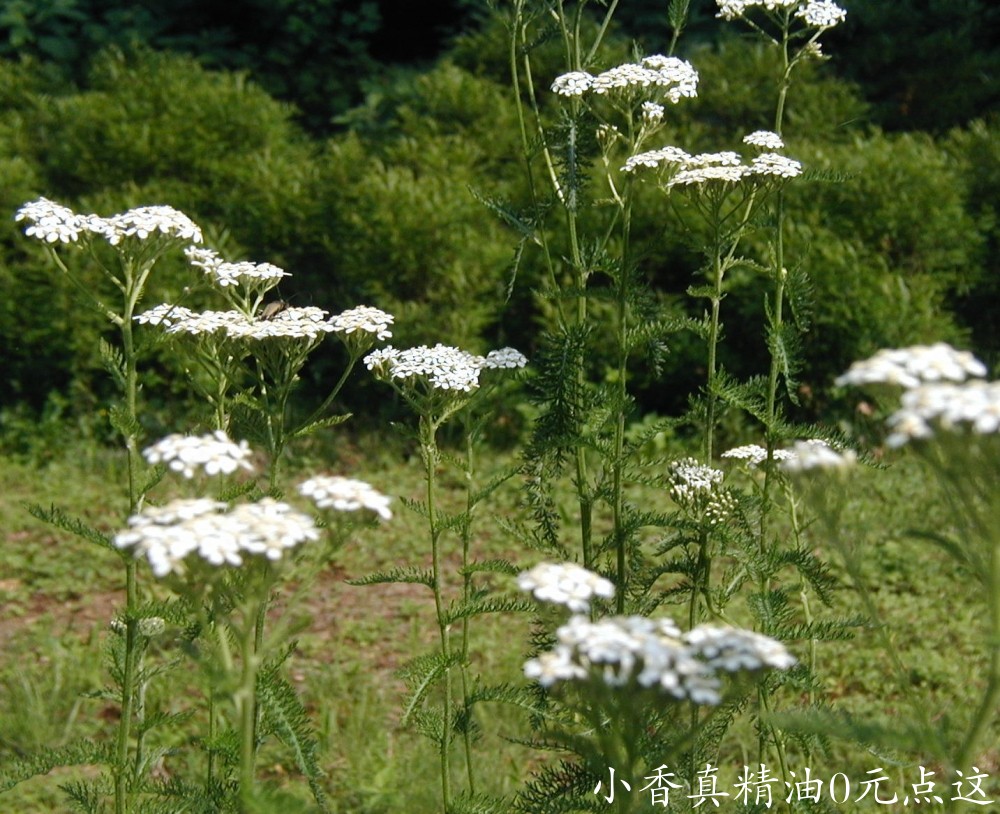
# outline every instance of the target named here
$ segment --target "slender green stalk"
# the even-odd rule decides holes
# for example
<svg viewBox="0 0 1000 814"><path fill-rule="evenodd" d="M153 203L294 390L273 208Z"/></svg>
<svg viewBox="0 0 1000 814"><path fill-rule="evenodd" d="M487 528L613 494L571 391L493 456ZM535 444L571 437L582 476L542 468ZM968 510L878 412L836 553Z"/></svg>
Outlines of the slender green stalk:
<svg viewBox="0 0 1000 814"><path fill-rule="evenodd" d="M258 663L258 623L259 613L253 613L254 622L251 624L249 619L245 619L241 647L241 681L236 697L239 718L240 736L239 795L241 811L249 810L254 797L257 717L256 694L256 678Z"/></svg>
<svg viewBox="0 0 1000 814"><path fill-rule="evenodd" d="M445 616L445 605L443 593L443 576L441 564L440 539L442 529L437 522L436 503L436 470L439 460L439 453L436 442L437 423L427 415L420 417L420 434L422 458L425 466L426 504L429 531L432 548L432 558L433 590L441 656L444 664L444 695L442 705L442 727L439 745L442 797L442 811L446 812L451 803L450 752L452 729L453 690L450 664L451 656L450 631Z"/></svg>
<svg viewBox="0 0 1000 814"><path fill-rule="evenodd" d="M463 415L464 433L466 445L465 476L466 503L465 520L461 530L462 546L463 601L466 605L471 601L473 585L472 574L469 569L470 561L472 514L475 508L474 497L474 431L470 414L467 410ZM470 691L469 660L470 633L469 635L470 618L466 616L462 621L461 648L461 687L463 707L468 711ZM467 721L463 736L469 794L475 794L475 782L471 730L471 721Z"/></svg>

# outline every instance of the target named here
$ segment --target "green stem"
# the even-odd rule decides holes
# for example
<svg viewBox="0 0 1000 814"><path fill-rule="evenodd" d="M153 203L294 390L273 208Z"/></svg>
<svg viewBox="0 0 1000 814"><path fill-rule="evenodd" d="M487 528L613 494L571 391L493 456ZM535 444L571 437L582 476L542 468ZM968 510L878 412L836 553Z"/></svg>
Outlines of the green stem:
<svg viewBox="0 0 1000 814"><path fill-rule="evenodd" d="M444 696L442 710L442 727L439 745L442 797L442 811L446 813L451 801L450 762L450 749L452 730L452 678L450 665L451 653L449 626L445 618L445 606L442 587L443 583L440 546L441 529L437 523L435 497L436 485L436 469L439 457L436 441L437 424L429 416L420 416L420 431L422 455L425 467L426 497L428 524L432 548L432 562L433 590L441 656L444 664Z"/></svg>
<svg viewBox="0 0 1000 814"><path fill-rule="evenodd" d="M469 570L470 558L472 517L475 506L474 499L474 429L471 425L470 411L466 411L463 415L466 446L466 516L462 528L462 551L463 601L466 605L471 601L473 585L472 575ZM469 630L470 620L468 616L462 619L461 661L461 687L463 708L471 715L469 708L469 655L470 639ZM475 783L471 734L471 721L467 721L463 736L463 742L466 760L468 787L470 795L475 794Z"/></svg>
<svg viewBox="0 0 1000 814"><path fill-rule="evenodd" d="M258 663L257 628L256 620L259 616L259 610L254 616L254 623L250 624L245 620L241 646L241 681L236 697L240 729L239 797L242 813L250 810L254 796L256 740L256 676Z"/></svg>

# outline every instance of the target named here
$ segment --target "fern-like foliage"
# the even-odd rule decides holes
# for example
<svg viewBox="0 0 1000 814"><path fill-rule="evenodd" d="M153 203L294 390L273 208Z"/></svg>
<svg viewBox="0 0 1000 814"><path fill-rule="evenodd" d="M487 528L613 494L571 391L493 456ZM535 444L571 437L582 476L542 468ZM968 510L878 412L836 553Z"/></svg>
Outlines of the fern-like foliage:
<svg viewBox="0 0 1000 814"><path fill-rule="evenodd" d="M102 548L121 553L114 545L110 536L96 529L78 518L73 517L52 505L47 509L37 504L28 505L28 511L36 518L79 537Z"/></svg>

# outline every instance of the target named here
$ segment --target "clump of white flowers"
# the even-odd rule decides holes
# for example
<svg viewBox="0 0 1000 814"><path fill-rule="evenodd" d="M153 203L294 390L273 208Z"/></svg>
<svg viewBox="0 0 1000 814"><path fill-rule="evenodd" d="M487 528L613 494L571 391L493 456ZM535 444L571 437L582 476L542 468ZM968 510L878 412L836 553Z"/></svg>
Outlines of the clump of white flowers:
<svg viewBox="0 0 1000 814"><path fill-rule="evenodd" d="M470 392L478 388L480 372L484 369L509 369L525 367L528 359L511 347L493 351L485 358L454 347L438 344L432 348L425 345L403 350L390 346L371 352L364 360L367 368L384 380L414 385L424 384L433 390Z"/></svg>
<svg viewBox="0 0 1000 814"><path fill-rule="evenodd" d="M767 669L788 669L797 662L780 642L754 632L728 627L701 625L684 634L671 619L652 619L640 616L606 618L593 622L582 616L575 616L557 630L555 648L525 662L524 674L547 688L561 682L601 683L614 688L656 689L678 700L688 700L700 705L718 705L722 699L721 674L736 674Z"/></svg>
<svg viewBox="0 0 1000 814"><path fill-rule="evenodd" d="M825 29L835 26L846 19L846 11L831 0L718 0L719 11L717 16L727 20L731 20L746 17L748 13L757 10L772 13L784 11L793 13L794 17L803 21L807 26L818 29Z"/></svg>
<svg viewBox="0 0 1000 814"><path fill-rule="evenodd" d="M585 71L574 71L561 75L555 79L551 87L554 93L567 97L581 97L588 93L602 95L652 89L659 91L670 103L676 103L683 99L697 96L698 74L691 64L678 58L652 54L642 59L640 63L627 63L613 67L595 76Z"/></svg>
<svg viewBox="0 0 1000 814"><path fill-rule="evenodd" d="M621 170L627 173L633 173L641 169L653 169L667 172L666 188L698 186L714 183L735 184L742 182L759 183L796 177L802 173L802 166L800 162L774 152L761 152L746 163L738 153L729 151L691 155L678 147L668 146L636 154L627 159ZM783 146L782 139L769 131L757 131L748 135L744 140L749 145L773 151Z"/></svg>
<svg viewBox="0 0 1000 814"><path fill-rule="evenodd" d="M201 229L183 213L169 206L148 206L135 208L106 218L91 214L83 215L43 197L21 206L15 217L16 222L29 221L25 234L48 243L77 243L81 237L93 236L106 240L111 246L116 246L126 239L145 240L151 237L162 236L187 242L200 243L203 239Z"/></svg>
<svg viewBox="0 0 1000 814"><path fill-rule="evenodd" d="M190 246L185 253L192 265L202 268L206 273L212 276L213 282L223 288L248 283L272 283L291 275L282 269L269 263L255 263L247 261L233 262L225 262L214 250Z"/></svg>
<svg viewBox="0 0 1000 814"><path fill-rule="evenodd" d="M722 453L720 457L743 460L749 468L754 468L767 460L767 449L759 445L751 444L733 448ZM772 453L772 459L776 461L784 461L794 457L794 452L789 450L775 449Z"/></svg>
<svg viewBox="0 0 1000 814"><path fill-rule="evenodd" d="M385 520L391 519L392 515L389 505L392 500L364 481L338 476L316 476L301 483L298 488L300 494L310 499L321 509L331 509L343 512L354 512L362 509L373 512Z"/></svg>
<svg viewBox="0 0 1000 814"><path fill-rule="evenodd" d="M993 434L1000 431L1000 382L986 382L975 380L958 384L946 383L928 384L907 390L902 394L901 408L887 420L892 432L885 442L890 446L899 447L913 440L927 439L933 436L935 428L950 431L967 430L979 435Z"/></svg>
<svg viewBox="0 0 1000 814"><path fill-rule="evenodd" d="M318 540L319 532L309 517L295 510L287 504L266 498L251 504L241 504L228 511L225 503L204 498L175 500L163 506L148 506L128 519L128 529L115 534L114 543L120 549L132 548L136 556L147 559L156 577L164 577L172 573L182 575L186 572L185 560L192 554L213 566L241 566L248 555L262 555L272 561L280 559L284 551L308 540Z"/></svg>
<svg viewBox="0 0 1000 814"><path fill-rule="evenodd" d="M797 473L812 470L841 470L853 466L857 460L857 454L852 450L838 451L821 439L797 440L787 452L791 454L779 464L783 470L787 472Z"/></svg>
<svg viewBox="0 0 1000 814"><path fill-rule="evenodd" d="M946 343L941 342L930 345L920 345L897 349L883 349L867 360L854 362L847 371L835 380L837 386L851 385L884 384L908 388L914 388L924 384L940 382L964 382L968 377L981 378L987 374L986 366L969 351L959 351Z"/></svg>
<svg viewBox="0 0 1000 814"><path fill-rule="evenodd" d="M366 333L372 335L379 340L391 338L392 334L390 327L394 321L394 316L377 308L366 306L357 306L331 318L330 323L334 332L339 334L350 335L357 333Z"/></svg>
<svg viewBox="0 0 1000 814"><path fill-rule="evenodd" d="M198 470L208 476L229 475L240 469L252 472L251 451L246 441L233 443L224 432L220 430L211 434L198 437L172 433L144 450L143 455L150 465L164 464L171 470L191 479Z"/></svg>
<svg viewBox="0 0 1000 814"><path fill-rule="evenodd" d="M521 573L518 577L518 585L521 590L531 593L538 601L564 606L574 613L584 613L589 611L591 602L594 598L613 599L615 590L613 584L608 580L574 563L540 563L528 571Z"/></svg>
<svg viewBox="0 0 1000 814"><path fill-rule="evenodd" d="M289 307L269 319L252 318L237 310L193 312L188 309L168 304L161 304L134 318L141 323L165 326L166 334L195 336L220 333L231 339L256 341L268 339L316 339L323 335L334 331L334 327L326 320L327 312L315 306Z"/></svg>

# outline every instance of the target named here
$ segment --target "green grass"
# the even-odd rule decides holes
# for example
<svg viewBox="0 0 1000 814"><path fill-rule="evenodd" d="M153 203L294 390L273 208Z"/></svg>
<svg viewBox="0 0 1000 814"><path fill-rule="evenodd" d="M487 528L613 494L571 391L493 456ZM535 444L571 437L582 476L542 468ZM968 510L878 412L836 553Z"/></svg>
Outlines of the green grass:
<svg viewBox="0 0 1000 814"><path fill-rule="evenodd" d="M439 799L437 759L432 743L399 726L403 686L395 672L407 659L433 648L436 640L430 591L414 585L354 587L344 581L380 569L429 563L423 519L396 503L393 521L363 531L297 593L288 591L280 604L300 630L286 671L314 717L332 810L359 814L396 811L433 812ZM109 622L121 601L121 567L117 557L33 519L23 504L52 502L110 532L122 522L122 501L104 488L120 474L120 457L107 453L78 450L38 467L6 460L0 467L0 521L5 539L0 589L0 770L44 747L58 747L80 737L111 738L114 728L114 704L87 695L109 683L101 659ZM870 722L903 720L911 704L922 705L934 717L960 713L981 673L984 649L969 576L938 550L908 533L909 528L944 525L947 517L928 476L915 461L905 458L886 470L859 470L846 487L850 499L839 534L860 552L864 579L907 668L905 687L896 683L874 626L858 628L852 641L820 643L818 699ZM510 793L545 757L509 740L528 735L527 721L511 708L482 708L477 781L482 791ZM333 470L364 478L386 493L420 499L423 490L420 461L397 447L360 443L339 447ZM488 616L474 621L473 670L492 682L522 682L520 668L528 649L529 620ZM843 771L856 783L879 766L897 783L916 781L916 768L892 752L831 739L827 754L790 750L793 770L809 764L818 775ZM476 557L507 557L527 566L541 558L520 548L501 528L498 517L517 514L517 481L509 483L477 517ZM0 810L34 814L64 809L58 785L92 769L83 767L33 779L0 796ZM290 755L270 747L261 757L261 774L290 799L309 800ZM845 581L831 612L857 612L858 598L848 587L838 552L819 523L805 531L809 540ZM720 760L720 782L733 783L756 738L749 726L736 726L727 739ZM157 689L157 703L181 710L200 689L190 667L184 665ZM1000 798L1000 749L984 752L978 768L990 773L994 799ZM184 772L184 732L177 733L178 756L167 756L162 767L165 776ZM445 476L445 508L460 510L459 479ZM787 692L777 695L779 709L796 709L805 699ZM299 459L304 474L321 470L318 451ZM162 655L183 657L170 638L159 645ZM484 454L481 459L497 470L509 460ZM464 762L456 748L456 785L464 778ZM496 588L512 590L513 581L496 577ZM457 541L452 538L451 566L458 563ZM645 502L667 499L643 492ZM792 645L800 657L806 651L802 642Z"/></svg>

